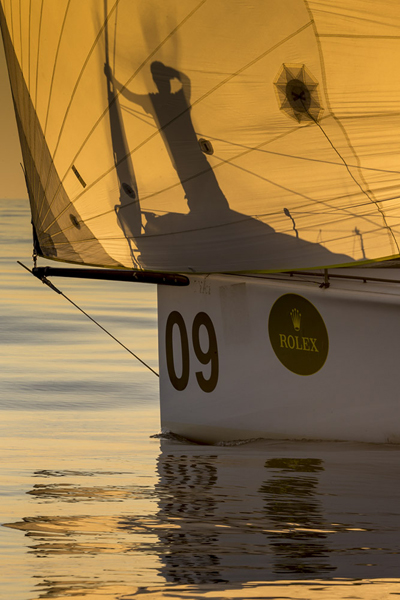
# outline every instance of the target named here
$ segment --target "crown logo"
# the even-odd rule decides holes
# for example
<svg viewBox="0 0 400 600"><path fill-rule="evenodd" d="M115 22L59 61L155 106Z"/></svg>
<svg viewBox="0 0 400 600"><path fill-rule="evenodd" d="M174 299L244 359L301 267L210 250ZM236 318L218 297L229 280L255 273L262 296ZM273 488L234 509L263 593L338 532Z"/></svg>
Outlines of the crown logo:
<svg viewBox="0 0 400 600"><path fill-rule="evenodd" d="M295 308L291 310L290 314L294 329L296 330L294 331L300 331L301 314L298 309Z"/></svg>

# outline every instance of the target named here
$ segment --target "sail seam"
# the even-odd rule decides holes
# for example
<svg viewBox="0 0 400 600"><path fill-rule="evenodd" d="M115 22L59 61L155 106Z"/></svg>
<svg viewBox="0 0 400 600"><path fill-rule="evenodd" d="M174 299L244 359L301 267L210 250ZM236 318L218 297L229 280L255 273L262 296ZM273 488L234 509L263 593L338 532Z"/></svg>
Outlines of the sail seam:
<svg viewBox="0 0 400 600"><path fill-rule="evenodd" d="M291 39L299 34L312 25L312 21L310 21L272 47L267 50L234 73L230 75L199 98L178 115L172 119L161 128L152 134L111 167L94 181L88 185L84 192L77 195L73 201L70 200L70 204L73 205L78 201L81 196L94 186L128 158L160 133L164 129L198 104L232 79L240 74L270 53ZM60 217L67 210L69 205L67 205L48 226L46 232L52 226L56 219ZM94 126L95 128L107 112L106 110ZM83 145L76 155L72 164L75 163L76 159L83 147ZM133 78L133 75L123 87L125 88ZM61 181L63 182L69 170L69 168ZM128 204L130 205L138 202L136 201ZM90 136L94 129L90 132ZM84 145L87 141L88 137L84 143ZM57 193L56 191L53 201Z"/></svg>

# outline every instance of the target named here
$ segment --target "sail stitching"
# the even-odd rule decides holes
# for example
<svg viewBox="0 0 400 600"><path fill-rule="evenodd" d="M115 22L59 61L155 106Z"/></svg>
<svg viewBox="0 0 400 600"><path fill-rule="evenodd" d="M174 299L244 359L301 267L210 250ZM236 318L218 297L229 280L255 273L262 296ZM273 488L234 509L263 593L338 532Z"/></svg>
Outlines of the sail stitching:
<svg viewBox="0 0 400 600"><path fill-rule="evenodd" d="M172 119L161 128L152 134L116 163L94 181L88 185L84 192L77 195L74 200L69 203L48 226L45 231L47 232L54 223L56 219L60 217L68 209L69 205L75 204L83 194L93 187L106 176L122 163L130 156L158 135L161 130L167 127L196 105L202 101L232 79L240 74L270 53L309 27L313 23L309 22L273 46L229 76L205 93L178 115ZM94 127L96 127L108 110L107 108ZM137 73L138 69L133 76L128 81L123 88L126 87ZM81 151L83 147L82 146L75 157L74 162ZM125 207L139 201L137 200L125 205ZM95 129L93 128L89 136ZM87 137L84 143L87 143ZM64 175L63 181L67 175Z"/></svg>
<svg viewBox="0 0 400 600"><path fill-rule="evenodd" d="M346 130L338 117L333 112L327 90L327 80L325 68L324 56L320 40L320 36L315 22L313 18L313 14L309 6L308 0L303 0L306 8L313 24L314 33L320 57L321 71L324 86L325 96L329 111L334 119L338 124L342 132L345 137L349 147L353 154L358 164L360 165L360 160L352 144L351 143ZM400 253L400 249L395 236L391 228L388 224L385 216L377 201L372 196L371 198L365 189L357 182L360 188L369 199L373 202L380 213L387 229L393 250L393 241L397 249L398 253ZM330 141L321 126L321 130L345 164L346 164L344 160ZM358 166L360 177L365 187L367 184L359 167ZM354 177L348 169L350 175L353 179L355 181Z"/></svg>
<svg viewBox="0 0 400 600"><path fill-rule="evenodd" d="M146 58L122 88L123 90L170 38L172 35L188 21L207 0L201 0L201 2L190 12ZM103 112L95 123L75 155L70 165L66 171L60 182L60 186L56 191L49 205L49 210L58 193L61 186L79 155L99 124L109 112L110 106L116 102L122 91L118 91L115 95L115 99L108 106ZM101 176L96 181L89 185L86 191L94 185L102 178L112 171L132 153L130 153L124 157L117 163L113 165L110 169ZM64 213L68 208L69 204L75 204L71 200L70 202L59 215L57 215L55 220ZM96 41L97 42L100 35L104 29L111 14L110 12L104 25ZM57 143L57 148L62 131L60 130L59 139ZM43 218L44 221L49 211L46 214ZM152 137L158 134L158 129L157 131ZM79 199L80 195L78 195L75 200ZM54 222L54 221L48 226L51 227ZM53 157L55 156L55 151Z"/></svg>

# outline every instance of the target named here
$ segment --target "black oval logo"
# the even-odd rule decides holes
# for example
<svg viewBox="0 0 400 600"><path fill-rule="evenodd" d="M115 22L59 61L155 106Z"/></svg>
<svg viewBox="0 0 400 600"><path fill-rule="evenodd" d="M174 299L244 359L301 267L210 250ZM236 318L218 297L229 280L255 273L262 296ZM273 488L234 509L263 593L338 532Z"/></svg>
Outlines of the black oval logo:
<svg viewBox="0 0 400 600"><path fill-rule="evenodd" d="M320 314L313 304L303 297L296 294L285 294L276 300L270 312L268 326L271 345L277 357L284 366L292 372L301 375L312 375L322 368L328 356L329 340L325 324Z"/></svg>

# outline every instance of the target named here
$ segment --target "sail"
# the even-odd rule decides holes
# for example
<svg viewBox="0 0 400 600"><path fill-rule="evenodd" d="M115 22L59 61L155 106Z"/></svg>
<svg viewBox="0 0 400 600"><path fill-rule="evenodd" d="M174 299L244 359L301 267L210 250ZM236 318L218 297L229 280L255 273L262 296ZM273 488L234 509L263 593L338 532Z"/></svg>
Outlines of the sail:
<svg viewBox="0 0 400 600"><path fill-rule="evenodd" d="M400 256L400 78L395 74L400 53L400 4L389 0L372 3L368 0L219 0L107 0L56 0L0 0L0 19L22 150L37 250L43 257L81 264L166 271L195 272L271 271L350 265Z"/></svg>

